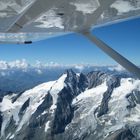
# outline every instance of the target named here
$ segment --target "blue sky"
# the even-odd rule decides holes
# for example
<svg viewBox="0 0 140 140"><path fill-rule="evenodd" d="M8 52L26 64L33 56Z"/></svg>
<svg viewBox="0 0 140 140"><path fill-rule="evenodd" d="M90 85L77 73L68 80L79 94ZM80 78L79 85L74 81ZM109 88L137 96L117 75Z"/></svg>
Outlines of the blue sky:
<svg viewBox="0 0 140 140"><path fill-rule="evenodd" d="M30 63L35 63L36 60L42 61L44 63L54 62L62 64L83 64L104 65L114 65L117 63L114 61L100 50L93 44L82 36L75 34L69 34L71 35L67 35L53 38L33 43L34 44L26 45L13 45L15 44L10 45L0 44L0 60L11 61L13 61L19 59L25 59ZM93 30L94 34L99 37L107 43L113 48L115 49L137 65L140 65L140 18L135 19L124 22L115 24L104 27L97 28Z"/></svg>

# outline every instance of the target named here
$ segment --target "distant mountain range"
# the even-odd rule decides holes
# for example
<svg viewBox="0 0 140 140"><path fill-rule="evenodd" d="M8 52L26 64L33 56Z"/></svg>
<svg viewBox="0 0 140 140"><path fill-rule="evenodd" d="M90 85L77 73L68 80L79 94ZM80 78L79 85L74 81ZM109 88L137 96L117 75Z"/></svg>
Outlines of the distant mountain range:
<svg viewBox="0 0 140 140"><path fill-rule="evenodd" d="M140 140L140 80L128 77L125 75L120 75L108 73L100 71L93 71L86 74L80 73L76 73L72 70L67 70L58 80L47 82L39 85L33 88L23 92L19 94L10 93L2 98L0 104L0 132L1 130L0 140Z"/></svg>
<svg viewBox="0 0 140 140"><path fill-rule="evenodd" d="M70 69L72 68L74 72L79 73L81 72L85 74L89 73L91 71L101 71L112 74L118 74L128 75L132 77L132 76L119 65L117 66L102 66L82 65L62 65L56 64L54 63L49 65L41 64L41 62L36 63L38 64L32 65L31 65L24 60L19 60L11 62L1 61L0 62L0 97L4 93L10 92L19 93L34 87L44 82L52 81L53 80L57 80L60 76L66 69Z"/></svg>

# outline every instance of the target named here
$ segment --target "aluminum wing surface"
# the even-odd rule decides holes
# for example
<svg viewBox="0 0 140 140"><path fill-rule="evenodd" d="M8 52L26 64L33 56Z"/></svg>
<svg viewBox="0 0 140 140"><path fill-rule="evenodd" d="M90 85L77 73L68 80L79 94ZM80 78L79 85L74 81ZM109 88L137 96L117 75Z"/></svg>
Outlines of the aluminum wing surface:
<svg viewBox="0 0 140 140"><path fill-rule="evenodd" d="M50 37L67 33L72 32L77 32L91 28L96 26L100 26L106 24L116 22L130 18L135 17L140 15L140 0L0 0L0 43L8 43L6 42L12 43L16 42L19 43L41 40Z"/></svg>

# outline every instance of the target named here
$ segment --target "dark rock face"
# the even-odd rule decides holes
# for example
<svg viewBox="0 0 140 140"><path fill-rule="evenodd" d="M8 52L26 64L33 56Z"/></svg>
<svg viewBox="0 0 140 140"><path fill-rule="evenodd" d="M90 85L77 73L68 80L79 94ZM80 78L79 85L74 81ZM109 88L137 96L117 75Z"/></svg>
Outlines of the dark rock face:
<svg viewBox="0 0 140 140"><path fill-rule="evenodd" d="M85 75L81 73L79 78L78 87L80 90L80 92L83 92L88 86L88 79Z"/></svg>
<svg viewBox="0 0 140 140"><path fill-rule="evenodd" d="M127 107L130 109L136 107L136 104L140 104L140 91L133 91L133 92L127 95L126 97L129 102L129 105Z"/></svg>
<svg viewBox="0 0 140 140"><path fill-rule="evenodd" d="M1 130L3 120L2 113L0 110L0 132Z"/></svg>
<svg viewBox="0 0 140 140"><path fill-rule="evenodd" d="M37 115L43 113L44 111L50 108L53 102L52 96L51 96L49 92L48 93L47 95L46 95L44 100L40 106L39 106L34 114L34 118L35 117L39 116Z"/></svg>
<svg viewBox="0 0 140 140"><path fill-rule="evenodd" d="M111 76L107 82L108 88L106 92L104 93L101 104L97 110L98 110L98 115L97 116L99 117L107 113L108 109L108 104L111 97L112 93L114 89L115 88L120 86L120 79L113 76L112 77Z"/></svg>
<svg viewBox="0 0 140 140"><path fill-rule="evenodd" d="M117 131L107 138L107 140L138 140L136 138L129 129L125 128L127 129L122 130L124 129L120 130Z"/></svg>
<svg viewBox="0 0 140 140"><path fill-rule="evenodd" d="M87 75L85 75L81 73L80 76L77 76L76 73L75 73L71 70L67 70L67 76L65 80L65 84L69 87L72 93L70 94L74 94L72 95L76 96L81 92L85 90L85 88L89 87L88 86L88 80L86 76Z"/></svg>
<svg viewBox="0 0 140 140"><path fill-rule="evenodd" d="M13 133L14 133L15 129L16 131L17 126L15 124L15 120L14 122L13 115L10 119L8 126L7 128L6 126L5 133L7 136L10 132Z"/></svg>
<svg viewBox="0 0 140 140"><path fill-rule="evenodd" d="M0 102L2 102L3 98L4 97L0 96Z"/></svg>
<svg viewBox="0 0 140 140"><path fill-rule="evenodd" d="M129 126L128 125L130 132L131 130L131 132L135 137L136 140L140 140L140 122L137 123Z"/></svg>
<svg viewBox="0 0 140 140"><path fill-rule="evenodd" d="M87 74L88 82L88 88L90 89L99 85L103 83L106 77L106 74L104 73L99 71L95 72L93 72L95 71L91 72Z"/></svg>
<svg viewBox="0 0 140 140"><path fill-rule="evenodd" d="M27 108L28 107L30 102L30 98L27 99L27 100L22 106L19 112L19 116L22 116L25 112Z"/></svg>
<svg viewBox="0 0 140 140"><path fill-rule="evenodd" d="M16 102L16 100L24 93L22 92L18 93L12 100L12 103Z"/></svg>
<svg viewBox="0 0 140 140"><path fill-rule="evenodd" d="M57 104L57 108L55 114L55 116L52 129L52 135L64 132L65 128L67 125L68 124L70 123L73 117L74 111L74 110L71 105L72 99L73 99L73 95L71 94L71 90L70 88L66 89L68 88L64 88L59 94L59 96Z"/></svg>
<svg viewBox="0 0 140 140"><path fill-rule="evenodd" d="M129 129L123 131L114 139L117 140L136 140L136 138L135 137Z"/></svg>
<svg viewBox="0 0 140 140"><path fill-rule="evenodd" d="M70 123L73 117L74 113L74 109L71 105L73 98L80 94L80 92L84 91L87 87L88 86L88 82L86 76L84 74L80 74L79 78L72 70L68 70L67 72L67 76L65 80L66 87L64 87L60 93L57 95L59 95L57 103L57 108L55 114L55 116L52 129L52 134L56 134L63 133L65 131L65 127Z"/></svg>
<svg viewBox="0 0 140 140"><path fill-rule="evenodd" d="M32 116L30 120L29 128L30 126L30 128L34 128L39 127L45 124L45 122L47 122L49 114L48 108L49 109L51 107L52 103L52 95L51 97L50 93L48 93L45 98L42 104L40 105ZM45 110L46 112L46 114L45 115L41 115Z"/></svg>

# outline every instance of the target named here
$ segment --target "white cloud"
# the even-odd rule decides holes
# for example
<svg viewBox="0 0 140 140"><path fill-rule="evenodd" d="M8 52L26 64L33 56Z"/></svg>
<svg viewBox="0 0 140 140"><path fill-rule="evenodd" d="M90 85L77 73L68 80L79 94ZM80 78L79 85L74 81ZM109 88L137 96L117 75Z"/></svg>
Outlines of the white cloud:
<svg viewBox="0 0 140 140"><path fill-rule="evenodd" d="M120 14L125 13L132 11L140 9L139 4L135 5L135 6L131 4L131 2L130 1L118 0L114 2L111 6L113 8L117 9L118 10L118 14L122 15Z"/></svg>
<svg viewBox="0 0 140 140"><path fill-rule="evenodd" d="M57 16L54 10L49 10L36 20L36 22L42 23L40 25L36 25L36 27L44 28L48 28L57 27L61 29L64 29L63 22L61 18Z"/></svg>
<svg viewBox="0 0 140 140"><path fill-rule="evenodd" d="M35 71L39 74L42 74L43 73L42 70L38 69Z"/></svg>
<svg viewBox="0 0 140 140"><path fill-rule="evenodd" d="M71 4L75 6L77 11L80 11L84 13L85 14L90 14L94 12L96 9L97 11L97 9L100 5L98 1L99 0L93 0L95 1L91 0L86 0L82 2L81 1L79 2L71 2Z"/></svg>
<svg viewBox="0 0 140 140"><path fill-rule="evenodd" d="M5 72L1 72L1 74L0 72L1 76L6 76L6 73Z"/></svg>
<svg viewBox="0 0 140 140"><path fill-rule="evenodd" d="M5 61L0 61L0 69L4 70L9 68L7 67L9 67L7 62Z"/></svg>
<svg viewBox="0 0 140 140"><path fill-rule="evenodd" d="M9 62L3 61L1 59L0 64L0 70L4 70L14 68L19 68L24 69L30 66L29 65L26 61L27 60L23 59L21 60L17 60Z"/></svg>
<svg viewBox="0 0 140 140"><path fill-rule="evenodd" d="M25 59L21 59L23 60L18 60L11 62L8 63L11 69L12 68L20 68L24 69L29 67L29 65L26 61Z"/></svg>
<svg viewBox="0 0 140 140"><path fill-rule="evenodd" d="M57 63L52 61L48 63L44 63L40 61L37 60L35 64L30 64L24 59L20 60L17 60L9 62L1 60L0 61L0 72L2 76L6 75L5 71L10 71L10 73L14 73L15 70L20 70L26 72L31 69L35 71L39 74L42 74L43 70L51 69L55 69L59 68L68 69L72 68L77 70L77 71L81 72L87 69L96 70L100 70L104 68L108 69L112 71L117 71L122 72L120 71L125 71L125 70L121 65L111 66L106 65L106 66L97 65L81 64L76 64L66 65Z"/></svg>
<svg viewBox="0 0 140 140"><path fill-rule="evenodd" d="M27 71L29 69L33 69L35 70L40 74L43 69L56 68L60 68L58 67L62 68L67 67L65 68L74 67L74 65L65 65L57 63L52 61L48 63L44 63L40 61L37 60L35 63L36 64L30 64L24 59L20 59L22 60L9 61L11 62L0 60L0 72L9 70L12 74L12 71L18 70Z"/></svg>
<svg viewBox="0 0 140 140"><path fill-rule="evenodd" d="M43 63L41 61L37 60L36 61L35 66L39 68L43 66Z"/></svg>
<svg viewBox="0 0 140 140"><path fill-rule="evenodd" d="M81 72L84 70L85 66L86 65L76 65L74 66L76 70L77 69Z"/></svg>
<svg viewBox="0 0 140 140"><path fill-rule="evenodd" d="M114 70L120 72L125 71L125 68L120 65L115 65L117 66L108 67L109 70L114 71Z"/></svg>

